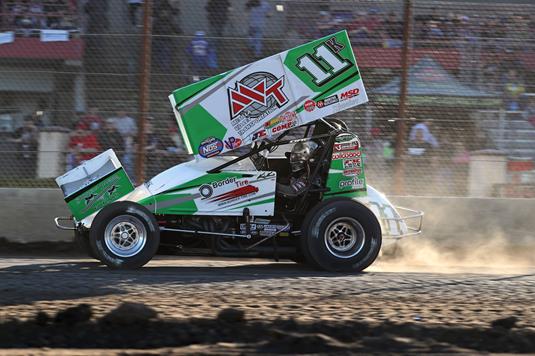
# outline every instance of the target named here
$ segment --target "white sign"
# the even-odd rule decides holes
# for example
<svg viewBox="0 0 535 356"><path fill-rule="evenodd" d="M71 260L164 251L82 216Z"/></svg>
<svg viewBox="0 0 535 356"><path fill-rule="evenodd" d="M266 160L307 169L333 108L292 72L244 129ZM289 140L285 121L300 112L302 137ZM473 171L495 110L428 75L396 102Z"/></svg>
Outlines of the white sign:
<svg viewBox="0 0 535 356"><path fill-rule="evenodd" d="M13 30L8 32L1 32L0 35L0 45L2 44L6 44L14 42L14 38L15 38Z"/></svg>
<svg viewBox="0 0 535 356"><path fill-rule="evenodd" d="M43 42L52 42L65 41L69 41L69 32L65 30L41 30L40 35L40 40Z"/></svg>

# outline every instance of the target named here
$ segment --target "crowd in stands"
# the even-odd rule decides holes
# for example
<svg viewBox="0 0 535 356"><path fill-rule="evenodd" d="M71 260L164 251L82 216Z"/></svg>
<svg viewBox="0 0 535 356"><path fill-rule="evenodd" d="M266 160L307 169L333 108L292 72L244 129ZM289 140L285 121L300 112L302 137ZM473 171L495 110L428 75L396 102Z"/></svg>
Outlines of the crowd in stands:
<svg viewBox="0 0 535 356"><path fill-rule="evenodd" d="M208 21L208 33L203 30L196 31L195 36L190 42L186 49L190 64L190 69L196 81L201 77L210 75L215 73L219 66L218 59L218 51L221 46L216 37L223 37L228 22L231 5L230 0L208 0L205 7ZM264 32L266 28L266 22L273 12L271 4L266 0L248 0L245 4L246 15L248 19L248 48L249 52L247 55L252 61L264 57Z"/></svg>
<svg viewBox="0 0 535 356"><path fill-rule="evenodd" d="M118 110L114 116L104 119L100 114L97 108L90 108L87 114L81 115L70 135L66 160L66 169L70 170L85 161L110 148L115 151L130 177L135 178L135 163L134 157L137 150L137 132L138 128L136 120L130 116L126 110L122 109ZM172 120L167 128L157 133L154 128L153 118L147 118L145 130L146 135L145 150L148 154L154 153L148 161L147 173L151 175L159 172L170 163L176 163L177 155L183 152L176 126Z"/></svg>
<svg viewBox="0 0 535 356"><path fill-rule="evenodd" d="M413 38L415 47L454 47L464 42L477 43L486 48L507 50L522 40L532 38L535 31L535 15L526 13L505 13L498 15L494 12L487 14L483 12L468 15L462 12L449 12L444 15L444 11L438 11L432 8L427 14L414 16ZM294 24L302 36L309 38L324 36L342 29L347 29L355 43L361 45L392 48L400 48L403 30L402 12L386 11L377 8L369 8L356 11L320 11L315 24L301 23Z"/></svg>
<svg viewBox="0 0 535 356"><path fill-rule="evenodd" d="M28 35L30 30L43 29L52 29L73 30L77 30L76 19L76 2L71 0L0 0L0 28L3 30L14 30Z"/></svg>

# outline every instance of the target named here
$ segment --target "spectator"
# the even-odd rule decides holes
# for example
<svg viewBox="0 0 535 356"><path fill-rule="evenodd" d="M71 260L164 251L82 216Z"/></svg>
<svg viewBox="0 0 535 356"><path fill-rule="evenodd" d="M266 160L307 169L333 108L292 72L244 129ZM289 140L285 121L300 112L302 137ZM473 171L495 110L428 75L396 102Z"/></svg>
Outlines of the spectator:
<svg viewBox="0 0 535 356"><path fill-rule="evenodd" d="M506 109L512 111L520 111L520 100L525 91L525 88L521 81L517 76L517 72L515 70L511 69L508 74L508 78L504 88L505 100L506 105Z"/></svg>
<svg viewBox="0 0 535 356"><path fill-rule="evenodd" d="M103 33L107 31L108 25L107 16L108 4L107 0L89 0L84 7L84 10L88 17L87 21L87 29L88 33ZM93 42L95 41L101 42L100 37L90 36L86 39Z"/></svg>
<svg viewBox="0 0 535 356"><path fill-rule="evenodd" d="M348 26L349 32L354 40L361 40L369 38L369 34L370 30L368 28L367 13L364 11L359 11L356 15L354 21Z"/></svg>
<svg viewBox="0 0 535 356"><path fill-rule="evenodd" d="M153 123L154 119L153 117L147 117L147 119L145 122L145 130L146 140L145 145L146 143L145 150L147 152L155 152L158 150L162 149L160 146L160 137L154 131L154 127Z"/></svg>
<svg viewBox="0 0 535 356"><path fill-rule="evenodd" d="M28 11L30 14L31 24L32 22L33 27L38 28L45 28L46 26L46 20L44 16L44 12L43 5L40 0L32 0L29 6Z"/></svg>
<svg viewBox="0 0 535 356"><path fill-rule="evenodd" d="M419 138L429 145L434 148L438 148L439 146L438 140L435 137L431 132L430 129L432 122L431 120L426 120L413 126L410 132L409 139L412 142L418 142Z"/></svg>
<svg viewBox="0 0 535 356"><path fill-rule="evenodd" d="M249 0L246 4L246 9L250 12L249 17L249 38L250 46L253 50L254 54L257 58L261 57L262 53L263 43L263 33L266 21L266 20L270 15L270 7L269 3L265 0Z"/></svg>
<svg viewBox="0 0 535 356"><path fill-rule="evenodd" d="M113 124L118 131L123 137L128 138L133 138L137 133L137 126L136 122L132 117L128 116L126 111L121 109L121 110L117 111L117 116L110 119Z"/></svg>
<svg viewBox="0 0 535 356"><path fill-rule="evenodd" d="M371 9L369 13L362 11L358 12L354 22L349 25L349 30L352 37L356 42L362 45L371 45L375 44L375 40L379 40L381 36L378 31L381 26L381 20L376 9Z"/></svg>
<svg viewBox="0 0 535 356"><path fill-rule="evenodd" d="M525 111L524 114L524 118L534 126L535 126L535 94L527 94L528 96L527 106Z"/></svg>
<svg viewBox="0 0 535 356"><path fill-rule="evenodd" d="M384 21L384 29L386 34L385 47L390 48L400 48L402 44L402 33L403 35L402 23L398 19L394 12L390 12L388 16Z"/></svg>
<svg viewBox="0 0 535 356"><path fill-rule="evenodd" d="M437 21L428 21L427 26L427 36L430 40L435 41L441 40L444 38L444 34L441 29L440 27L440 23Z"/></svg>
<svg viewBox="0 0 535 356"><path fill-rule="evenodd" d="M113 149L118 155L122 155L124 153L125 143L123 138L121 134L117 130L112 119L104 120L102 128L99 131L97 136L98 142L102 150Z"/></svg>
<svg viewBox="0 0 535 356"><path fill-rule="evenodd" d="M160 145L160 135L158 135L154 132L153 121L153 117L148 117L145 123L145 153L152 158L146 161L146 174L148 177L152 177L168 167L169 166L161 163L166 160L167 153Z"/></svg>
<svg viewBox="0 0 535 356"><path fill-rule="evenodd" d="M436 174L438 167L435 146L432 145L426 137L424 129L418 129L414 131L414 135L408 144L407 150L408 162L408 166L406 172L408 176L406 183L409 188L409 194L430 194L435 187L437 174Z"/></svg>
<svg viewBox="0 0 535 356"><path fill-rule="evenodd" d="M336 32L336 30L334 22L331 15L328 11L320 11L316 26L318 31L319 36L322 37L327 36Z"/></svg>
<svg viewBox="0 0 535 356"><path fill-rule="evenodd" d="M154 54L155 62L164 73L170 73L174 50L175 39L173 36L180 34L181 30L175 20L179 15L179 11L170 4L168 0L159 0L155 9L153 28L153 32Z"/></svg>
<svg viewBox="0 0 535 356"><path fill-rule="evenodd" d="M128 4L130 21L133 26L137 26L140 22L138 18L140 17L140 10L143 3L143 0L128 0Z"/></svg>
<svg viewBox="0 0 535 356"><path fill-rule="evenodd" d="M468 165L470 162L470 154L468 150L467 150L462 142L454 142L452 162L456 165Z"/></svg>
<svg viewBox="0 0 535 356"><path fill-rule="evenodd" d="M70 170L87 160L91 159L97 155L100 151L100 147L94 130L82 130L78 129L72 133L68 144L69 152L67 155L67 170Z"/></svg>
<svg viewBox="0 0 535 356"><path fill-rule="evenodd" d="M202 31L197 31L195 34L195 38L192 40L187 48L187 52L190 57L191 71L194 76L207 76L210 66L209 59L210 54L213 50L213 49L205 38L205 33Z"/></svg>
<svg viewBox="0 0 535 356"><path fill-rule="evenodd" d="M61 0L46 0L44 7L44 11L47 15L46 20L46 24L48 28L60 28L59 25L61 22L61 16L66 4Z"/></svg>
<svg viewBox="0 0 535 356"><path fill-rule="evenodd" d="M75 128L78 130L88 130L92 129L95 130L99 130L103 125L104 121L102 117L98 113L98 108L94 107L89 109L88 114L81 117Z"/></svg>
<svg viewBox="0 0 535 356"><path fill-rule="evenodd" d="M222 36L224 32L225 26L228 20L228 15L230 4L230 0L209 0L205 7L206 13L207 11L208 22L210 26L210 36Z"/></svg>
<svg viewBox="0 0 535 356"><path fill-rule="evenodd" d="M137 133L137 125L134 119L127 115L127 112L123 110L119 110L116 117L110 119L117 130L122 136L124 140L124 152L121 158L121 161L124 167L126 172L133 181L134 179L134 165L133 158L134 140Z"/></svg>
<svg viewBox="0 0 535 356"><path fill-rule="evenodd" d="M24 121L23 126L15 130L12 141L18 143L18 149L17 147L19 162L24 168L24 173L29 177L33 177L34 175L36 156L38 144L38 130L33 121L32 116L27 116Z"/></svg>

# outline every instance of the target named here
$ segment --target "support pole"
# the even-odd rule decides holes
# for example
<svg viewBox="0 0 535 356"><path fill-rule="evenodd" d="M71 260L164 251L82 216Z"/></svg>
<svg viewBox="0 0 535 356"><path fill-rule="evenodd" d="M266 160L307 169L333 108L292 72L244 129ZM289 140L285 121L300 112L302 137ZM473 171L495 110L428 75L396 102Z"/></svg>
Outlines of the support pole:
<svg viewBox="0 0 535 356"><path fill-rule="evenodd" d="M404 7L403 45L401 53L401 70L400 91L399 102L398 119L396 122L395 165L394 176L394 194L401 195L405 193L405 147L406 125L406 107L408 78L409 56L409 48L411 35L412 19L412 0L405 0Z"/></svg>
<svg viewBox="0 0 535 356"><path fill-rule="evenodd" d="M138 135L137 140L136 165L136 175L137 183L140 184L144 181L145 163L145 148L146 144L145 129L147 117L150 107L149 108L151 63L152 25L152 10L153 0L145 0L143 8L143 30L142 39L143 43L140 58L140 80L139 103Z"/></svg>

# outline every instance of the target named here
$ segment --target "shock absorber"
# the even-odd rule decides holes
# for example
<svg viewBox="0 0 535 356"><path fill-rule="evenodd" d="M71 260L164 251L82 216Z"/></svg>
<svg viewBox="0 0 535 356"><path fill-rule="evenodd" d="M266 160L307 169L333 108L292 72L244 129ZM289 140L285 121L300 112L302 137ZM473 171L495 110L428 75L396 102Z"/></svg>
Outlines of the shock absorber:
<svg viewBox="0 0 535 356"><path fill-rule="evenodd" d="M250 212L249 208L244 208L243 211L243 215L245 222L245 233L248 239L250 239L251 235L251 228L250 224L251 220Z"/></svg>

